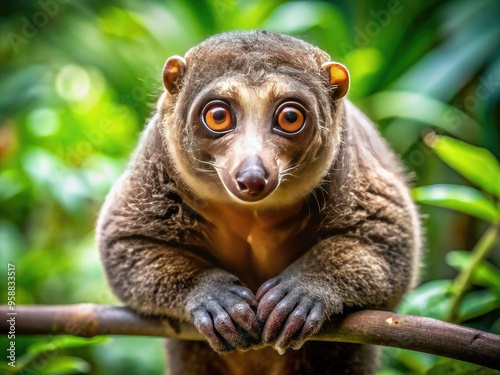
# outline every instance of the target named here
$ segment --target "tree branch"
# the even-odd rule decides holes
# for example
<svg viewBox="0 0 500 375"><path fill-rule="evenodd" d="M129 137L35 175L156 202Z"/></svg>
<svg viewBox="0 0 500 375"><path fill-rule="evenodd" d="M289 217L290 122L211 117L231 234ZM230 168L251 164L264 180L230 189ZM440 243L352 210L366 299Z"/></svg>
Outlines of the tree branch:
<svg viewBox="0 0 500 375"><path fill-rule="evenodd" d="M356 343L388 346L424 352L456 359L500 370L500 336L490 333L460 326L429 318L397 314L390 312L366 310L350 314L344 317L332 319L312 340ZM16 306L15 311L10 311L8 306L0 306L0 313L5 317L0 320L0 331L6 333L15 329L15 334L66 334L84 337L91 337L97 335L132 335L165 337L186 340L204 340L194 327L189 324L155 318L140 317L127 308L88 304L57 306ZM15 316L15 327L6 321ZM18 315L7 315L14 312Z"/></svg>

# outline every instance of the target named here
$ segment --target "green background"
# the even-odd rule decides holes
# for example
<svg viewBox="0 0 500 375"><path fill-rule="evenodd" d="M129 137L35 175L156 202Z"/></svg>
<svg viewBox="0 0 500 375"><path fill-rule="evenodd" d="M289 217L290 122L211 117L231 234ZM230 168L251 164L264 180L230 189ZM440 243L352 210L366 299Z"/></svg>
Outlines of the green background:
<svg viewBox="0 0 500 375"><path fill-rule="evenodd" d="M352 81L348 97L374 120L387 140L402 157L412 175L415 187L450 183L458 186L439 185L441 190L423 188L414 192L422 207L427 239L421 287L401 306L401 312L449 319L455 293L453 280L459 271L471 266L470 253L487 229L500 220L498 159L500 155L500 3L496 0L402 1L235 1L231 0L195 1L109 1L26 0L2 2L0 6L0 268L1 302L6 303L5 283L8 262L16 265L17 304L118 303L107 289L94 239L94 224L103 199L123 169L162 89L161 72L165 59L174 54L183 55L188 49L212 34L235 29L271 29L297 36L319 46L350 69ZM146 338L111 338L106 343L59 342L51 347L32 346L54 342L55 338L17 338L18 360L25 353L26 366L18 373L60 374L67 373L114 374L162 374L164 365L162 340ZM453 321L500 334L500 259L498 241L486 249L471 280L459 312ZM466 371L455 362L442 362L436 357L389 348L383 354L384 374L440 373L453 366L455 373ZM435 133L465 141L448 147L447 138L438 145L431 142ZM8 340L3 336L0 340L2 351ZM481 148L467 148L467 143Z"/></svg>

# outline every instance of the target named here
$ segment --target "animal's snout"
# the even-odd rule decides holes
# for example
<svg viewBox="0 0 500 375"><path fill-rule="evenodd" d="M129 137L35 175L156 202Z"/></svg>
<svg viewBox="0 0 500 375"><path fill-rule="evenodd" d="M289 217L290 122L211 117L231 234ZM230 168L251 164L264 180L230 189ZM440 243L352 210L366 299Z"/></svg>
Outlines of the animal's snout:
<svg viewBox="0 0 500 375"><path fill-rule="evenodd" d="M241 193L254 197L260 195L265 189L268 182L268 177L269 175L265 168L261 158L256 154L245 159L240 165L236 174L236 180L237 186Z"/></svg>

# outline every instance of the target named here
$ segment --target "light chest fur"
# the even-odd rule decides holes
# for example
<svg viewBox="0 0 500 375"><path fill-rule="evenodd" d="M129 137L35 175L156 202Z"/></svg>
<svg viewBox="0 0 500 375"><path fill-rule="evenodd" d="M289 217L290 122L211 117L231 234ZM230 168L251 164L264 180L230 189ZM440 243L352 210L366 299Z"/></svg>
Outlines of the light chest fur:
<svg viewBox="0 0 500 375"><path fill-rule="evenodd" d="M308 225L308 208L305 204L301 204L280 210L271 210L264 212L260 212L247 208L238 208L233 205L213 204L208 204L199 212L207 221L203 231L210 252L220 263L225 268L236 274L252 291L256 292L258 288L263 282L276 276L306 251L314 233L310 230L305 230Z"/></svg>

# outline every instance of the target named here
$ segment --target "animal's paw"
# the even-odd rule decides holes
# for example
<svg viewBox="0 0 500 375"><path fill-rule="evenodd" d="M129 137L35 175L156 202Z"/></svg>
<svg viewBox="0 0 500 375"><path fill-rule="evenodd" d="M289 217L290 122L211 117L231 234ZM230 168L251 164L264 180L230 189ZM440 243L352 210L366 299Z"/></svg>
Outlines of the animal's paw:
<svg viewBox="0 0 500 375"><path fill-rule="evenodd" d="M258 301L257 318L259 322L263 326L262 335L262 344L272 344L275 350L282 354L289 348L296 350L300 349L307 339L318 331L327 317L327 309L319 297L315 296L293 277L279 276L264 283L259 289L256 295Z"/></svg>
<svg viewBox="0 0 500 375"><path fill-rule="evenodd" d="M236 349L244 351L249 349L254 344L259 342L261 330L257 321L255 311L257 307L257 302L252 292L248 289L240 285L232 284L212 286L210 289L206 288L203 292L198 293L190 302L188 308L193 324L197 329L206 339L212 348L218 352L226 352Z"/></svg>

